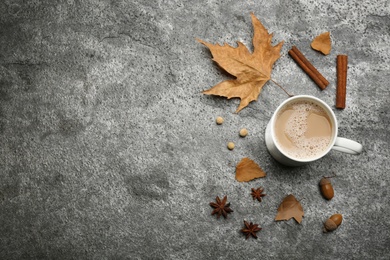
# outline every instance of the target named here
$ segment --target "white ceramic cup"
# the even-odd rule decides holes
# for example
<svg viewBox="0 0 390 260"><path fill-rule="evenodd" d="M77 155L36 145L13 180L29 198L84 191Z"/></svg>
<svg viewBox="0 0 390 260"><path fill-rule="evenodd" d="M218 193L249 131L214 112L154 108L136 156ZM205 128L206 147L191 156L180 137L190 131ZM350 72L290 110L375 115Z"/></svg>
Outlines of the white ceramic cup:
<svg viewBox="0 0 390 260"><path fill-rule="evenodd" d="M319 159L326 155L331 149L351 154L358 154L362 152L363 147L360 143L344 138L338 137L338 125L337 120L333 111L326 103L319 99L313 96L305 95L298 95L290 98L281 103L274 113L266 128L265 135L265 140L267 148L270 154L279 162L285 165L290 166L297 166L306 164ZM294 158L288 155L283 150L276 140L275 133L275 122L279 111L289 104L298 101L307 101L312 102L318 105L324 109L328 115L330 119L332 127L332 133L331 140L327 148L322 151L318 156L307 158L309 159Z"/></svg>

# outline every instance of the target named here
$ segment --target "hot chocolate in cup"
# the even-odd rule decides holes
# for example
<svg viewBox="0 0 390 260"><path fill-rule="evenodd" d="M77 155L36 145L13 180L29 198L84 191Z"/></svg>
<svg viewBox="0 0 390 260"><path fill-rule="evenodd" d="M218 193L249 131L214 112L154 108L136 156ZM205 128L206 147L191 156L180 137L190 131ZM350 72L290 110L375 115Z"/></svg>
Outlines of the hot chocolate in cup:
<svg viewBox="0 0 390 260"><path fill-rule="evenodd" d="M278 161L283 164L290 166L298 166L320 159L332 149L352 154L359 154L362 150L362 145L354 141L345 138L337 137L338 131L338 124L335 115L329 106L324 102L316 97L305 95L298 95L290 98L284 101L276 110L266 128L265 139L268 151Z"/></svg>

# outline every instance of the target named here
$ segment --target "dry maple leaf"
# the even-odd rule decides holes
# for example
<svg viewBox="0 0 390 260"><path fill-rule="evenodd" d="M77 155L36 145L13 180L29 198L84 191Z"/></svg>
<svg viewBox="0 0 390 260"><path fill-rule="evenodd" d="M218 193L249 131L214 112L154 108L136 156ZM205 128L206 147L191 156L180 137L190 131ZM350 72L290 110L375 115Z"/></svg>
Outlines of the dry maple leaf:
<svg viewBox="0 0 390 260"><path fill-rule="evenodd" d="M278 212L275 218L275 221L284 220L288 220L292 218L293 218L299 223L301 223L304 212L302 207L300 203L294 196L290 194L284 198L278 209Z"/></svg>
<svg viewBox="0 0 390 260"><path fill-rule="evenodd" d="M330 53L331 49L331 44L330 33L328 32L324 32L326 33L323 33L314 38L314 39L311 44L311 47L315 50L319 51L325 55L327 55Z"/></svg>
<svg viewBox="0 0 390 260"><path fill-rule="evenodd" d="M235 177L237 181L242 182L247 182L257 178L265 177L266 173L262 170L258 164L257 164L252 160L246 157L245 156L236 166L236 175Z"/></svg>
<svg viewBox="0 0 390 260"><path fill-rule="evenodd" d="M271 45L273 34L269 34L267 30L255 16L252 12L251 14L252 22L254 30L253 43L254 50L252 54L242 42L237 42L238 46L236 48L231 46L226 43L222 46L218 44L211 44L197 38L197 40L209 48L215 62L228 73L236 77L235 79L224 81L207 90L203 91L204 94L221 96L229 98L241 98L240 103L236 111L236 113L246 107L252 101L256 101L265 83L271 79L271 73L273 65L280 56L280 51L284 42L283 41L274 46Z"/></svg>

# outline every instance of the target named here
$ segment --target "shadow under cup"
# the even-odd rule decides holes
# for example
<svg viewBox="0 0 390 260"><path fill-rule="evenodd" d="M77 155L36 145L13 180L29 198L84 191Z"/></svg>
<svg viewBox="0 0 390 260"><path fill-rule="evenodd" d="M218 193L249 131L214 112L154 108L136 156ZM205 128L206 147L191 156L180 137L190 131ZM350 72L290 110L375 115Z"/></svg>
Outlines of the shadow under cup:
<svg viewBox="0 0 390 260"><path fill-rule="evenodd" d="M334 113L331 109L326 103L319 99L315 97L306 95L298 95L290 98L284 101L276 110L267 126L265 136L266 145L268 150L273 157L278 161L283 164L290 166L296 166L303 165L321 158L327 154L331 150L335 143L338 133L338 126L336 118ZM324 110L328 117L330 122L331 128L331 133L330 140L326 148L319 152L314 156L307 157L303 158L297 158L292 156L288 154L282 146L278 143L277 138L275 132L275 123L280 111L282 111L288 106L294 103L301 102L303 101L313 103L317 105Z"/></svg>

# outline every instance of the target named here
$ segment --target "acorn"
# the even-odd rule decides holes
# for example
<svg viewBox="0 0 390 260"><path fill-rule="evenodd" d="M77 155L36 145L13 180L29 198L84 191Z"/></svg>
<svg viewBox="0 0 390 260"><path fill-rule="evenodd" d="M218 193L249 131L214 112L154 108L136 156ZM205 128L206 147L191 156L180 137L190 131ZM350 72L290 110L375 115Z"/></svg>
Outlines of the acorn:
<svg viewBox="0 0 390 260"><path fill-rule="evenodd" d="M330 200L334 197L334 190L332 185L329 179L330 177L323 177L320 182L319 184L321 193L325 199Z"/></svg>
<svg viewBox="0 0 390 260"><path fill-rule="evenodd" d="M342 215L340 214L335 214L330 217L330 218L325 221L323 231L324 233L329 232L336 230L341 223L342 221Z"/></svg>

